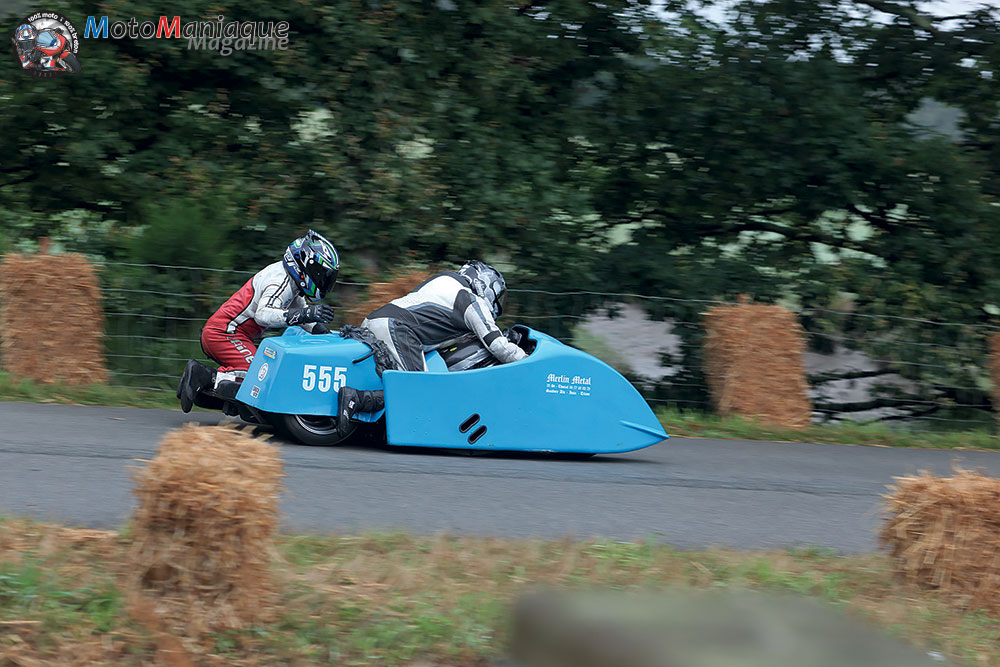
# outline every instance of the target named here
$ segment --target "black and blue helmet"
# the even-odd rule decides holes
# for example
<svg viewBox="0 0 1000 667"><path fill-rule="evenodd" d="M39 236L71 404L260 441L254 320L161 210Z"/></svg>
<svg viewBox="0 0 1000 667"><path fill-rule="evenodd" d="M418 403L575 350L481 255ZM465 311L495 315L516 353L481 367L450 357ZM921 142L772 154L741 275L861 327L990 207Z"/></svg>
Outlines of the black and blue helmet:
<svg viewBox="0 0 1000 667"><path fill-rule="evenodd" d="M310 229L306 235L293 241L287 248L282 261L285 269L301 293L312 302L319 302L334 288L339 271L339 256L333 244L324 237Z"/></svg>

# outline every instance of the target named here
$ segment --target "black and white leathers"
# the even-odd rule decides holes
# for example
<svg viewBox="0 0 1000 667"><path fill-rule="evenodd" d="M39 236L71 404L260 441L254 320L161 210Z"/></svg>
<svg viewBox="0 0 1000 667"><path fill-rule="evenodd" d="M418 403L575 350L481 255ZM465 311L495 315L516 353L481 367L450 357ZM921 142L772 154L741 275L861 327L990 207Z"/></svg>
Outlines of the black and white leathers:
<svg viewBox="0 0 1000 667"><path fill-rule="evenodd" d="M393 301L371 313L362 325L372 331L374 335L384 342L404 370L426 370L424 352L443 347L458 337L472 331L498 360L505 364L526 357L525 352L506 338L496 325L490 304L472 291L469 280L455 272L448 271L431 277L409 294Z"/></svg>

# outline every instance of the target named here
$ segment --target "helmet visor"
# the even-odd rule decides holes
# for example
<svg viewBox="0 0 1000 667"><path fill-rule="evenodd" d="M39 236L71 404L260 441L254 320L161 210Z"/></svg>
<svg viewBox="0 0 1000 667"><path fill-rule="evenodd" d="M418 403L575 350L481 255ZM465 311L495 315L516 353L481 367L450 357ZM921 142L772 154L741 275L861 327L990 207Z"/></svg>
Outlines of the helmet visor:
<svg viewBox="0 0 1000 667"><path fill-rule="evenodd" d="M337 279L339 273L338 269L325 265L319 261L314 261L306 264L305 272L312 280L317 287L315 299L318 300L323 298L332 291Z"/></svg>
<svg viewBox="0 0 1000 667"><path fill-rule="evenodd" d="M504 308L507 294L507 290L503 288L496 298L497 317L502 315Z"/></svg>
<svg viewBox="0 0 1000 667"><path fill-rule="evenodd" d="M58 46L59 42L59 37L52 31L45 30L38 34L37 42L40 47L45 48L52 48Z"/></svg>

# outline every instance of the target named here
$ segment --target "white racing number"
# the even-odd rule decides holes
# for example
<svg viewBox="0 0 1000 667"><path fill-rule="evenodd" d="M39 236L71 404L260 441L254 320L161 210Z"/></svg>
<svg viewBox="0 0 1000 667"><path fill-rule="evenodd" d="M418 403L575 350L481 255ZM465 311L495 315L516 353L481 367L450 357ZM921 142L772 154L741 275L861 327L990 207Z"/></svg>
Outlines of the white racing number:
<svg viewBox="0 0 1000 667"><path fill-rule="evenodd" d="M302 388L306 391L312 391L317 389L321 392L328 392L332 389L335 392L339 392L340 388L346 384L346 367L319 366L306 364L303 368Z"/></svg>

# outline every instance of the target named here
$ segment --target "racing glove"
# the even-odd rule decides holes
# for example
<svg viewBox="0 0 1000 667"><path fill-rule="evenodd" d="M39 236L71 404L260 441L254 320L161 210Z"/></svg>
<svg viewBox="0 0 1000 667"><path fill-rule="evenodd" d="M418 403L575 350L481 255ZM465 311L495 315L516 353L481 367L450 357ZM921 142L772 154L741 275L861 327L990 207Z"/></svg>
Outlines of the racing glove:
<svg viewBox="0 0 1000 667"><path fill-rule="evenodd" d="M505 338L506 338L512 343L520 347L521 339L521 333L512 327L502 332Z"/></svg>
<svg viewBox="0 0 1000 667"><path fill-rule="evenodd" d="M308 323L319 322L326 322L332 320L335 312L333 307L325 304L303 307L299 308L288 309L285 314L285 321L288 326L294 326Z"/></svg>
<svg viewBox="0 0 1000 667"><path fill-rule="evenodd" d="M328 334L332 332L323 324L321 323L316 323L313 327L310 333L315 335L322 334Z"/></svg>

